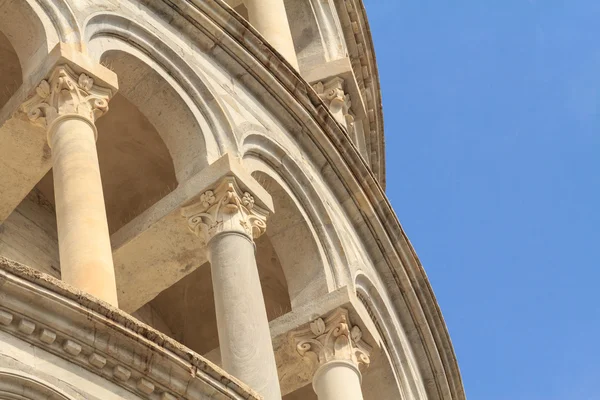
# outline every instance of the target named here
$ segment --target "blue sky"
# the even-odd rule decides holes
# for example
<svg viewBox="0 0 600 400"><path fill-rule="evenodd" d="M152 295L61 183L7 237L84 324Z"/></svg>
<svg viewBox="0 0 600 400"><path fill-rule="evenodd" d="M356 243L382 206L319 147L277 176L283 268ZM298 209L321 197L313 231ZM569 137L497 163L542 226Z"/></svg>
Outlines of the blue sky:
<svg viewBox="0 0 600 400"><path fill-rule="evenodd" d="M398 216L425 267L450 331L468 399L509 400L600 399L600 266L599 257L600 193L600 0L505 0L499 1L365 0L376 50L383 95L387 159L387 191Z"/></svg>

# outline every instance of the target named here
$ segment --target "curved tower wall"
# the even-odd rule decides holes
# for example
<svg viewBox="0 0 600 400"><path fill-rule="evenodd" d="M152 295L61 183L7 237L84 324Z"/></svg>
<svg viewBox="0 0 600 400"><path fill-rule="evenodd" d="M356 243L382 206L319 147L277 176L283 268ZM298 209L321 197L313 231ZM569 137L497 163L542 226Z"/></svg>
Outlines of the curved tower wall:
<svg viewBox="0 0 600 400"><path fill-rule="evenodd" d="M361 0L242 0L86 1L61 0L6 0L0 3L0 87L7 88L0 95L0 271L0 382L0 393L15 393L27 386L27 398L200 398L333 399L343 395L358 399L464 399L461 379L447 330L425 273L385 195L385 159L379 81L366 14Z"/></svg>

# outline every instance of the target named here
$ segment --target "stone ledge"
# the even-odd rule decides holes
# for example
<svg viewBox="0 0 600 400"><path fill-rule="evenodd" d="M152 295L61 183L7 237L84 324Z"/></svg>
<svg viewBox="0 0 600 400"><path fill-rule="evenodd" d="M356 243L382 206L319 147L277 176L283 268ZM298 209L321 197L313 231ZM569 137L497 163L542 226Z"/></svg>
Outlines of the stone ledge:
<svg viewBox="0 0 600 400"><path fill-rule="evenodd" d="M114 383L143 398L174 398L191 399L206 398L229 399L260 399L259 395L215 365L168 337L156 331L120 310L77 290L50 276L0 256L0 317L0 330L60 357Z"/></svg>

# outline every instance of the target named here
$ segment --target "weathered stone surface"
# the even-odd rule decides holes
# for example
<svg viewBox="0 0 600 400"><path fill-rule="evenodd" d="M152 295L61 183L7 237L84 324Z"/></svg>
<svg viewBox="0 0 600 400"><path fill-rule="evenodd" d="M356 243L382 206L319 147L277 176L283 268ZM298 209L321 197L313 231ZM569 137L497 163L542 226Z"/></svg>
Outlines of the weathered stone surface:
<svg viewBox="0 0 600 400"><path fill-rule="evenodd" d="M178 343L136 320L127 314L74 289L51 277L0 257L0 290L2 315L28 315L28 319L21 319L16 324L13 318L3 318L0 327L0 379L6 368L34 376L36 380L52 382L52 386L78 398L106 399L111 398L138 398L133 393L148 395L158 389L162 393L183 398L259 399L252 391L217 367ZM45 326L39 339L31 334L37 324Z"/></svg>
<svg viewBox="0 0 600 400"><path fill-rule="evenodd" d="M255 199L272 212L254 251L271 329L282 390L288 400L316 398L310 384L314 366L304 361L287 335L339 307L348 307L351 321L360 325L365 342L372 346L370 367L363 372L363 397L445 400L465 399L458 367L444 323L425 274L383 191L385 183L382 115L377 70L365 11L361 0L271 0L266 10L263 1L217 0L100 0L0 0L0 90L0 147L0 254L59 277L53 173L48 173L52 159L44 130L32 124L20 106L34 94L46 93L40 84L59 63L77 66L73 75L107 83L118 76L120 94L110 102L118 107L99 119L97 150L122 312L24 267L13 266L10 273L29 283L14 286L10 277L0 281L0 349L0 390L11 392L32 376L59 389L51 394L41 386L25 396L33 398L246 398L255 396L183 345L206 351L217 344L215 305L205 299L214 294L210 273L190 275L207 261L201 241L187 230L179 209L196 201L212 187L211 175L222 177L216 170L238 168L237 178L251 186ZM27 301L3 302L15 297L11 287L30 287ZM71 97L65 107L90 114L91 109L72 107L80 99ZM166 336L134 321L126 312L135 314ZM95 394L73 392L74 386L88 389ZM25 374L21 377L4 371L5 367ZM283 28L292 34L272 36ZM44 204L30 200L45 197Z"/></svg>
<svg viewBox="0 0 600 400"><path fill-rule="evenodd" d="M181 215L181 207L199 200L209 190L214 189L220 179L227 176L235 177L242 189L253 192L257 207L272 211L273 207L270 195L242 168L240 163L229 155L225 155L203 171L179 186L171 193L112 235L113 255L115 263L120 308L133 312L151 300L157 295L206 262L205 243L187 229L187 220Z"/></svg>

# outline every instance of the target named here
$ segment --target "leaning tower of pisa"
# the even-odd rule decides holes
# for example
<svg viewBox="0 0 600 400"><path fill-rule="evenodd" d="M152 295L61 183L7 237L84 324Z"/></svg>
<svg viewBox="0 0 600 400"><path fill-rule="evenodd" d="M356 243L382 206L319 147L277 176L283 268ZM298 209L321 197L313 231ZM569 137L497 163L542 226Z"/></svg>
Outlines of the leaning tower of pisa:
<svg viewBox="0 0 600 400"><path fill-rule="evenodd" d="M412 400L461 400L465 398L457 363L443 318L424 271L385 194L385 156L380 87L368 22L362 0L0 0L0 399L107 400L119 399Z"/></svg>

